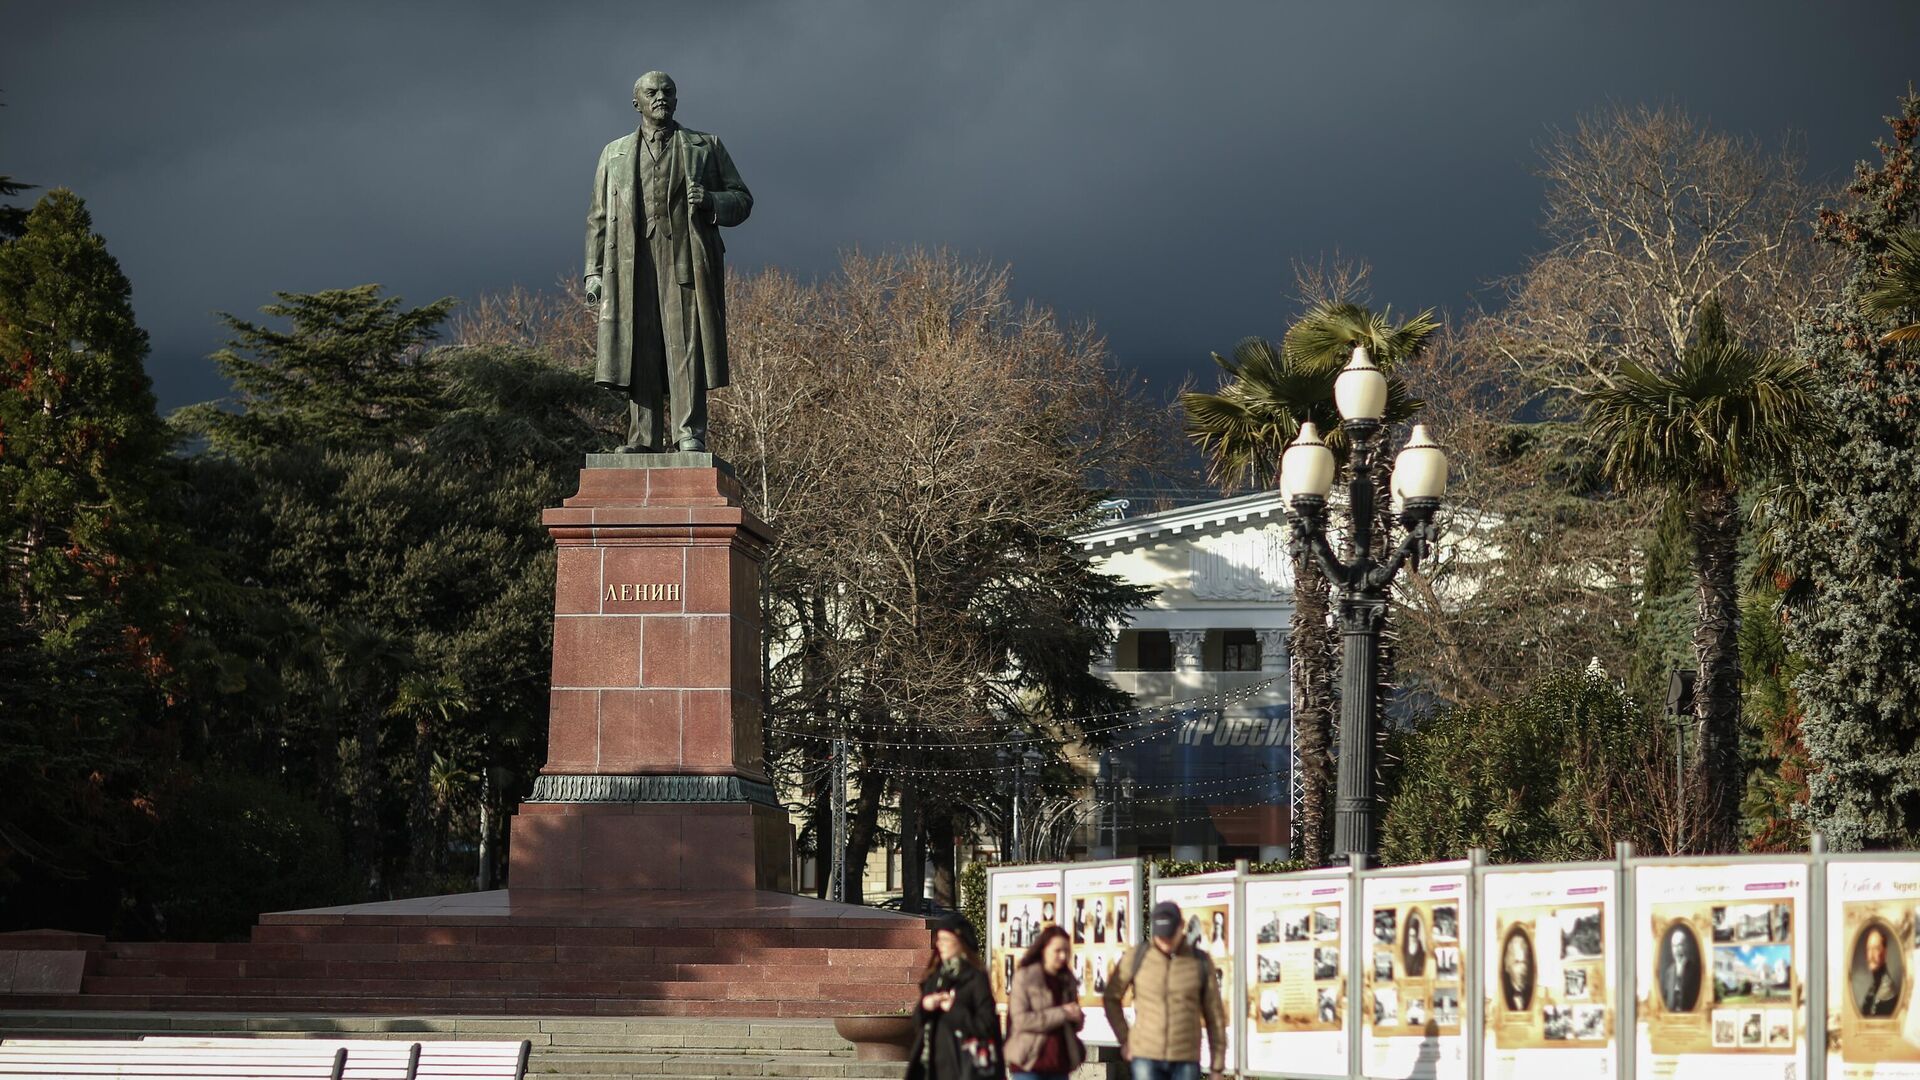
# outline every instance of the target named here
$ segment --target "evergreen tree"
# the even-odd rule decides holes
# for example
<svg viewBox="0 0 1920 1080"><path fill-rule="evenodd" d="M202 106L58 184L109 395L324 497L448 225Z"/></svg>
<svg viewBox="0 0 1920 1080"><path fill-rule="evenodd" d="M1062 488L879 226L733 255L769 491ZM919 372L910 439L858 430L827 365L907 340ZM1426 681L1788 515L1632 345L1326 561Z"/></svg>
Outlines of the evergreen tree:
<svg viewBox="0 0 1920 1080"><path fill-rule="evenodd" d="M1818 372L1818 394L1833 422L1829 435L1794 455L1793 484L1800 513L1777 510L1769 518L1776 558L1806 601L1787 619L1786 644L1805 663L1792 685L1804 714L1802 730L1810 763L1808 821L1841 851L1920 844L1920 589L1920 355L1920 343L1885 340L1887 333L1920 319L1920 311L1868 308L1901 231L1920 225L1920 95L1908 94L1891 123L1891 138L1878 144L1881 161L1859 165L1846 207L1821 213L1816 234L1847 256L1852 270L1839 295L1797 325L1793 350Z"/></svg>
<svg viewBox="0 0 1920 1080"><path fill-rule="evenodd" d="M34 207L19 238L0 246L0 640L0 807L0 905L16 917L28 915L22 904L53 901L105 919L113 901L98 888L79 900L74 893L122 862L141 826L142 759L164 749L158 725L170 665L167 650L177 623L164 564L176 539L158 505L170 484L163 460L171 445L142 368L148 341L134 320L128 281L96 232L82 201L67 190L54 190Z"/></svg>
<svg viewBox="0 0 1920 1080"><path fill-rule="evenodd" d="M236 553L236 564L271 597L260 622L227 627L243 639L289 641L276 677L285 689L275 708L225 750L258 763L278 762L296 785L340 806L345 846L363 896L441 890L472 880L470 867L450 868L443 818L474 806L480 773L491 766L517 781L537 767L544 725L553 559L539 511L571 493L581 455L598 443L601 399L585 376L521 348L432 348L449 301L413 308L366 286L311 294L282 294L265 311L286 325L229 318L235 342L216 357L240 391L231 411L210 404L181 411L179 423L209 441L191 470L205 508L198 526L207 545Z"/></svg>

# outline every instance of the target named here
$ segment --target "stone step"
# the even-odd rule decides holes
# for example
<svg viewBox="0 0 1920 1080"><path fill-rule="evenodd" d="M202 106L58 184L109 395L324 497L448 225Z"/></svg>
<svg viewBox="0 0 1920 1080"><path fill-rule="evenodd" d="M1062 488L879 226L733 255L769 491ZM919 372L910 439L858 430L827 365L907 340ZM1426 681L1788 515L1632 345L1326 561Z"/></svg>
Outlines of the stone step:
<svg viewBox="0 0 1920 1080"><path fill-rule="evenodd" d="M766 997L730 1000L692 998L566 997L533 997L519 996L448 998L425 997L277 994L273 996L155 993L142 995L11 995L5 1004L12 1009L43 1010L95 1009L122 1012L209 1012L226 1013L258 1011L269 1004L275 1013L366 1014L538 1015L560 1017L724 1017L829 1018L843 1015L892 1012L904 1007L910 994L884 997L830 999L818 997L772 1000Z"/></svg>
<svg viewBox="0 0 1920 1080"><path fill-rule="evenodd" d="M724 1056L629 1053L616 1055L602 1055L593 1060L556 1060L546 1055L535 1055L529 1062L529 1075L588 1077L604 1080L616 1077L803 1077L896 1080L906 1068L902 1063L862 1062L845 1059L807 1059L785 1054Z"/></svg>
<svg viewBox="0 0 1920 1080"><path fill-rule="evenodd" d="M30 1033L53 1037L88 1035L119 1038L151 1034L184 1035L250 1034L273 1038L294 1038L312 1035L402 1039L419 1036L529 1039L537 1048L556 1041L563 1045L584 1038L628 1038L695 1047L728 1045L728 1040L743 1040L738 1045L756 1047L763 1042L817 1049L851 1049L833 1030L832 1020L729 1018L688 1019L656 1016L613 1017L302 1015L198 1012L182 1013L86 1011L37 1011L0 1009L0 1033L24 1038Z"/></svg>
<svg viewBox="0 0 1920 1080"><path fill-rule="evenodd" d="M405 965L462 975L509 977L557 964L598 976L606 973L668 971L683 967L706 968L748 967L775 970L831 970L837 974L860 979L868 971L916 974L925 961L918 951L891 949L736 948L617 947L601 949L562 945L542 952L540 947L497 946L492 954L474 951L482 947L442 947L434 959L399 958L392 947L320 943L279 946L256 946L250 954L211 957L170 955L149 950L106 953L95 959L96 974L119 976L238 977L263 974L284 977L322 976L356 962L393 967Z"/></svg>

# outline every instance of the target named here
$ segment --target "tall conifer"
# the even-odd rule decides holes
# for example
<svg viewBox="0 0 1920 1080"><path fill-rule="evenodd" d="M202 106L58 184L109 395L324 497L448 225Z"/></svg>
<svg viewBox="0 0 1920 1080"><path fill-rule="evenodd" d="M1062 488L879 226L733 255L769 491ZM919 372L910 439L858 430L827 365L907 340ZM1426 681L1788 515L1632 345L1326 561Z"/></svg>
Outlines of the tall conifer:
<svg viewBox="0 0 1920 1080"><path fill-rule="evenodd" d="M1846 208L1822 212L1816 234L1846 254L1852 270L1839 296L1798 323L1794 349L1819 372L1820 392L1834 428L1826 438L1796 454L1794 484L1798 513L1777 512L1770 521L1781 564L1805 602L1787 619L1787 645L1805 664L1793 684L1805 716L1802 729L1808 756L1810 822L1841 850L1920 844L1920 343L1882 343L1887 330L1920 317L1920 312L1870 314L1865 300L1887 266L1890 245L1901 230L1920 224L1920 95L1908 94L1891 123L1891 139L1879 143L1880 162L1859 165Z"/></svg>

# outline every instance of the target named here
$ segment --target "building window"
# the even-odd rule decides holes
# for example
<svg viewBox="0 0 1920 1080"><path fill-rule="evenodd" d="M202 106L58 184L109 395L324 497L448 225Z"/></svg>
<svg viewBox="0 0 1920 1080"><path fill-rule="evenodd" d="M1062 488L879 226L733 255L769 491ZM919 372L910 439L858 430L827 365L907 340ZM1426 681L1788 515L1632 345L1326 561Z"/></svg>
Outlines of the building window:
<svg viewBox="0 0 1920 1080"><path fill-rule="evenodd" d="M1257 635L1251 630L1228 630L1223 632L1223 671L1258 672L1262 666L1261 648Z"/></svg>
<svg viewBox="0 0 1920 1080"><path fill-rule="evenodd" d="M1166 630L1142 630L1137 634L1136 643L1137 655L1136 668L1141 671L1171 671L1175 668L1171 638Z"/></svg>

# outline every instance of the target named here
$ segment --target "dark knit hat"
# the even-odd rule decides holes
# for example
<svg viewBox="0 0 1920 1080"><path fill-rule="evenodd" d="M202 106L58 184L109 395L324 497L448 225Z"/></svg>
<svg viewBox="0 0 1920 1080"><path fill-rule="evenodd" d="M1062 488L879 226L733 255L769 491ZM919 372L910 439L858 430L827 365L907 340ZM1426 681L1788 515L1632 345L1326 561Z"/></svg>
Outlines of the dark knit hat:
<svg viewBox="0 0 1920 1080"><path fill-rule="evenodd" d="M969 950L977 953L979 948L976 931L970 921L960 914L948 914L934 921L930 928L933 933L944 930L954 933Z"/></svg>

